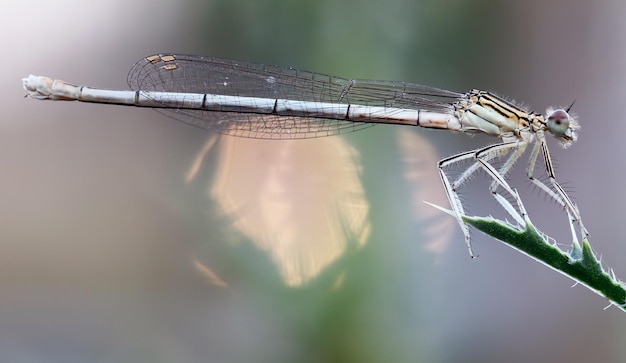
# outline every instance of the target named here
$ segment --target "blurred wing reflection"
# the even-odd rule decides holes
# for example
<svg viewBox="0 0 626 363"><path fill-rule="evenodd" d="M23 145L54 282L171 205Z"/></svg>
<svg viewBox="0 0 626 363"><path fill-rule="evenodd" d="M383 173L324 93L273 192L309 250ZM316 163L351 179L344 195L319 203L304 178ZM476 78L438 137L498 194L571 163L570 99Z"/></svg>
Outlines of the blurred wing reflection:
<svg viewBox="0 0 626 363"><path fill-rule="evenodd" d="M398 132L399 150L404 167L404 178L410 186L411 200L415 217L422 228L424 237L427 242L425 249L438 255L445 251L455 230L455 220L422 202L426 201L443 206L448 206L448 201L436 171L436 165L438 157L435 151L429 142L417 132L408 132L403 130Z"/></svg>
<svg viewBox="0 0 626 363"><path fill-rule="evenodd" d="M352 245L361 246L366 242L370 229L368 217L369 206L360 181L357 152L340 138L324 138L312 140L284 141L271 142L260 140L226 137L212 136L188 173L187 180L192 181L200 169L207 153L217 147L217 162L214 181L208 191L209 195L232 221L234 227L256 245L259 249L267 252L287 285L296 286L304 283L316 276L340 256Z"/></svg>
<svg viewBox="0 0 626 363"><path fill-rule="evenodd" d="M305 283L316 276L351 247L364 246L370 233L369 206L360 180L359 153L338 137L275 142L212 135L188 172L187 183L195 179L210 152L216 151L215 178L208 190L209 196L232 222L232 227L269 255L287 285L296 286ZM420 223L428 244L424 248L436 254L444 253L454 229L454 221L422 202L426 200L439 205L447 205L447 200L438 179L435 165L437 156L431 145L417 133L401 131L397 133L404 171L403 176L409 186L415 219Z"/></svg>

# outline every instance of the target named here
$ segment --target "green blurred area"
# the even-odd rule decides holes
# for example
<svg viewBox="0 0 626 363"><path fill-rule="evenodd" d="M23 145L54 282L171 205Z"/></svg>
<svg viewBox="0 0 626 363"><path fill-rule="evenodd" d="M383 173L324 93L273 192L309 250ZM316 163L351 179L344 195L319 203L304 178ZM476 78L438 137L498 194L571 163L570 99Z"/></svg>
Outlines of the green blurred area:
<svg viewBox="0 0 626 363"><path fill-rule="evenodd" d="M403 181L397 137L398 130L390 127L377 127L344 138L359 150L362 170L362 180L371 209L368 217L372 225L372 234L363 248L350 248L318 277L298 287L286 286L273 265L272 258L241 236L238 243L224 243L235 236L214 238L199 249L201 256L219 258L208 266L224 268L239 281L232 288L240 291L256 313L263 317L267 329L282 331L285 335L269 335L272 339L288 337L288 341L269 341L261 338L258 349L232 347L234 356L242 356L241 361L325 362L436 361L446 348L433 340L447 329L441 320L447 318L445 312L434 310L438 301L451 297L441 285L446 279L433 273L432 255L424 251L422 228L411 215L411 207L406 198L412 186ZM499 58L481 56L492 50L492 44L499 42L498 33L490 32L502 18L496 15L504 11L502 2L434 1L430 2L398 1L381 2L377 1L215 1L202 6L190 2L186 40L179 46L192 52L299 68L354 78L371 78L413 81L461 91L470 88L479 73L485 73L479 80L487 84L498 78ZM224 225L217 216L208 214L200 218L211 222L197 236L214 236L216 226ZM429 133L437 141L448 136ZM453 246L465 252L463 246L454 241ZM356 242L347 240L347 245L356 246Z"/></svg>
<svg viewBox="0 0 626 363"><path fill-rule="evenodd" d="M446 88L461 86L468 69L497 71L500 57L484 57L483 54L493 51L492 44L498 42L498 34L490 30L506 25L503 18L497 15L506 11L506 3L495 1L470 2L466 1L408 1L396 0L383 3L376 1L269 1L255 2L239 0L233 1L221 0L202 4L190 2L188 6L195 26L187 26L186 44L196 52L203 51L226 57L287 66L296 65L300 68L345 75L351 78L409 79ZM197 49L199 44L205 44L205 49Z"/></svg>

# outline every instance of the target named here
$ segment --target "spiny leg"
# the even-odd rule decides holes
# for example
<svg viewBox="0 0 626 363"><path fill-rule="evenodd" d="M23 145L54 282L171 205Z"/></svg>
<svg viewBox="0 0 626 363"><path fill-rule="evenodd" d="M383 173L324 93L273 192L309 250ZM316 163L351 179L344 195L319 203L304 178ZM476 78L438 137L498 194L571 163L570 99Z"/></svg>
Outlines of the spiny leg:
<svg viewBox="0 0 626 363"><path fill-rule="evenodd" d="M516 191L512 189L506 181L504 176L525 150L526 143L515 142L492 145L483 149L470 151L452 156L442 160L438 164L438 170L454 215L464 235L469 252L472 257L476 257L473 252L469 232L469 227L463 221L464 209L457 191L477 170L484 169L493 180L490 189L497 202L519 223L523 226L526 212ZM469 166L452 184L445 172L445 168L470 159L475 161ZM504 164L500 171L497 170L488 162L497 157L509 153L511 150L515 150ZM511 205L509 201L497 193L498 186L503 187L517 202L520 213Z"/></svg>
<svg viewBox="0 0 626 363"><path fill-rule="evenodd" d="M508 192L515 200L518 206L519 212L513 207L509 201L496 191L497 187L492 186L490 189L493 197L521 226L525 225L525 219L527 214L519 196L516 190L510 187L510 186L502 174L495 169L492 165L480 158L477 159L477 160L490 177L495 181L491 182L500 186Z"/></svg>
<svg viewBox="0 0 626 363"><path fill-rule="evenodd" d="M441 179L453 213L463 233L471 258L477 257L473 252L468 225L462 220L462 216L465 215L463 206L456 190L458 186L453 187L448 178L444 170L446 167L463 161L475 157L475 151L471 151L469 152L461 153L442 160L438 162L438 171ZM461 175L466 179L470 176L465 174L467 170ZM456 180L454 184L457 184Z"/></svg>
<svg viewBox="0 0 626 363"><path fill-rule="evenodd" d="M456 190L461 187L464 183L470 179L472 175L481 168L480 163L475 162L465 169L459 176L451 185L454 190ZM484 149L480 149L476 150L473 150L469 152L457 155L450 158L449 159L461 156L468 156L457 160L452 160L446 165L451 165L451 164L471 158L475 160ZM497 153L489 153L480 156L484 160L488 162L500 155Z"/></svg>
<svg viewBox="0 0 626 363"><path fill-rule="evenodd" d="M500 205L521 225L525 224L523 216L525 217L526 213L517 191L512 189L506 180L506 175L525 151L528 143L524 141L513 141L489 146L477 152L477 157L478 163L487 173L491 177L492 181L489 189L493 196ZM497 170L488 162L498 156L503 156L510 153L505 163ZM503 188L515 199L519 212L514 208L508 200L498 193L499 186Z"/></svg>
<svg viewBox="0 0 626 363"><path fill-rule="evenodd" d="M556 180L553 164L543 133L537 133L538 140L533 149L531 154L527 171L527 176L533 184L537 186L560 205L568 212L568 218L571 219L579 225L581 235L583 239L587 238L589 234L582 222L579 210ZM546 170L546 174L550 182L552 189L547 185L533 176L534 169L540 150L543 156Z"/></svg>

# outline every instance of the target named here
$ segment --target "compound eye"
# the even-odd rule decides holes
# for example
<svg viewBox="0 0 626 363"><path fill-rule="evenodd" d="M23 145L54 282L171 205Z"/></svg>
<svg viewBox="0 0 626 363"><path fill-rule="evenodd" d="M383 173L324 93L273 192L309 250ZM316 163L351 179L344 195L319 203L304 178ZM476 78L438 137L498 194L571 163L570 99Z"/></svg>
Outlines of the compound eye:
<svg viewBox="0 0 626 363"><path fill-rule="evenodd" d="M570 127L570 116L565 110L561 109L557 109L550 114L547 119L547 128L555 137L559 138L563 138L567 140L572 138Z"/></svg>

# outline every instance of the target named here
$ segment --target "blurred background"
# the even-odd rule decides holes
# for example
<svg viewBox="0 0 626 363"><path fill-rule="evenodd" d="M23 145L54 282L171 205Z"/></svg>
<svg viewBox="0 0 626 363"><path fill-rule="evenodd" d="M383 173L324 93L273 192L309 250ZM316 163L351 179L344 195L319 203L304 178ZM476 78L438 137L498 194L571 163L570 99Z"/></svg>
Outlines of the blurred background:
<svg viewBox="0 0 626 363"><path fill-rule="evenodd" d="M455 220L421 203L425 200L447 206L436 172L437 159L491 143L493 139L411 128L378 126L346 136L290 142L249 140L217 136L172 120L149 109L27 100L19 80L31 73L96 87L126 89L126 74L134 62L150 54L170 52L217 56L294 67L353 78L404 80L464 92L475 87L510 96L540 112L549 106L573 106L582 126L579 141L566 151L550 143L559 178L580 208L595 251L622 279L625 275L626 246L619 236L625 201L620 187L624 174L621 103L625 96L626 6L622 1L467 1L348 0L316 1L266 0L53 2L35 1L6 3L0 16L0 38L5 54L0 72L4 116L0 120L0 356L1 362L435 362L620 361L624 360L625 314L584 288L494 240L473 231L474 250L482 257L471 261ZM569 231L563 211L525 183L523 165L511 178L522 192L534 223L569 249ZM489 197L484 179L478 178L462 192L471 214L502 214Z"/></svg>

